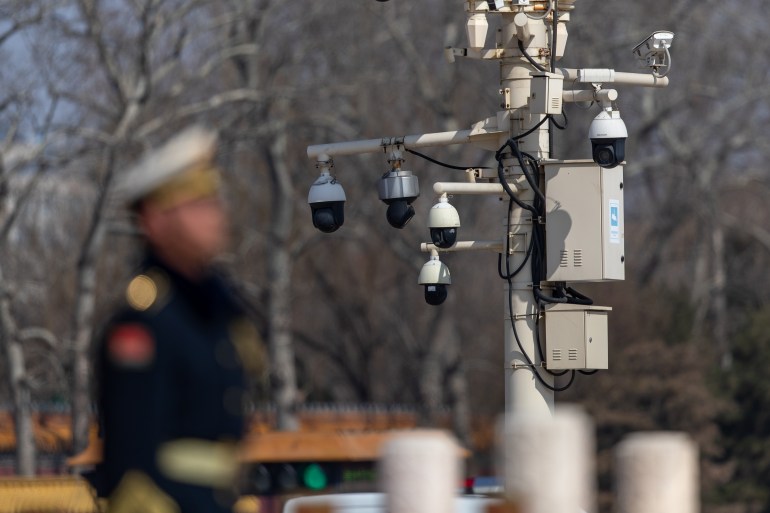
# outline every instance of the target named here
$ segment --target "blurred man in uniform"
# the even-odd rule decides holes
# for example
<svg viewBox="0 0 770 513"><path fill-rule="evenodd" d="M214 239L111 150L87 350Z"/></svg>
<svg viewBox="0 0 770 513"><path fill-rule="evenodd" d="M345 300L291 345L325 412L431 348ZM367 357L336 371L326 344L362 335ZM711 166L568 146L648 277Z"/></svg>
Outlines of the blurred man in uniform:
<svg viewBox="0 0 770 513"><path fill-rule="evenodd" d="M244 369L260 365L261 355L256 332L226 282L212 270L212 260L226 248L228 229L226 214L219 194L220 175L214 163L216 136L198 126L185 131L159 149L148 154L136 166L123 174L116 196L133 211L147 246L145 261L125 290L125 304L105 328L97 356L98 404L104 443L104 459L98 471L111 513L220 513L231 511L238 470L235 445L243 433Z"/></svg>

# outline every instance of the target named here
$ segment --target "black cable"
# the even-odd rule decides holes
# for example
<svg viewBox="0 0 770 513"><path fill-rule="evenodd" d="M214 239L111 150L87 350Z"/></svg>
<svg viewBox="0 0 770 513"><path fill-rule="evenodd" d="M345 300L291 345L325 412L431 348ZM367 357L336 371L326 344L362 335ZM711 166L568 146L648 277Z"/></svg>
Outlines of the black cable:
<svg viewBox="0 0 770 513"><path fill-rule="evenodd" d="M517 141L529 135L539 128L539 127L549 119L550 119L550 115L547 115L534 126L527 131L517 136L512 137L512 138L508 140L512 140ZM507 143L500 149L504 149L507 145Z"/></svg>
<svg viewBox="0 0 770 513"><path fill-rule="evenodd" d="M506 276L503 274L501 266L502 262L502 253L498 253L498 274L500 278L506 280L515 277L524 268L532 253L534 239L530 236L530 243L526 252L524 259L517 269L513 273ZM511 226L510 221L512 212L513 200L509 200L507 224L508 232L509 234L511 231ZM510 235L506 240L506 246L505 251L507 260L510 256Z"/></svg>
<svg viewBox="0 0 770 513"><path fill-rule="evenodd" d="M532 261L532 278L533 294L538 304L543 303L553 303L591 305L593 301L570 287L562 286L558 289L559 294L549 296L543 293L539 283L545 278L545 273L542 265L545 253L545 237L544 228L541 222L545 215L545 206L546 200L534 178L528 170L528 166L523 161L523 157L515 141L509 141L508 145L516 154L523 172L536 195L535 208L538 212L538 218L533 220L533 240L535 244L535 249ZM529 165L534 173L538 171L536 162L531 155L527 155Z"/></svg>
<svg viewBox="0 0 770 513"><path fill-rule="evenodd" d="M535 297L540 303L561 304L566 304L569 302L567 297L562 297L550 296L546 295L541 291L541 287L533 285L533 292Z"/></svg>
<svg viewBox="0 0 770 513"><path fill-rule="evenodd" d="M549 298L541 293L540 282L544 275L542 267L545 252L544 243L545 236L543 223L539 220L533 220L532 234L533 241L537 241L538 257L533 257L532 262L533 290L533 294L536 299L536 305L535 340L541 361L546 362L542 343L540 337L540 331L539 324L542 313L543 299ZM545 199L538 196L535 200L535 206L541 213L544 217ZM545 367L546 372L556 377L565 375L570 370L566 369L560 372L555 372ZM571 370L570 381L561 389L566 390L574 381L576 375L575 370ZM533 170L537 170L536 164L533 158L529 157L529 163L533 168Z"/></svg>
<svg viewBox="0 0 770 513"><path fill-rule="evenodd" d="M547 383L523 347L517 333L511 297L513 286L512 278L516 273L511 273L509 251L506 249L506 271L505 278L509 286L508 306L510 322L516 343L527 365L532 368L533 373L542 386L554 392L560 392L566 390L573 384L576 374L573 369L569 382L561 387L554 386ZM508 144L506 144L495 154L498 161L498 174L510 198L508 212L508 228L510 232L510 220L513 202L522 206L534 214L533 219L533 225L540 226L538 210L544 208L544 204L538 195L535 199L536 206L524 205L513 193L505 180L504 169L502 163L502 152ZM536 346L540 356L540 360L545 362L539 338L539 319L540 311L539 306L536 315L536 331L535 338ZM533 256L528 257L534 266L534 254L538 237L533 236L530 245ZM509 242L505 247L509 249ZM516 272L520 272L521 265Z"/></svg>
<svg viewBox="0 0 770 513"><path fill-rule="evenodd" d="M564 119L564 124L560 125L553 116L550 116L550 120L553 125L557 128L561 130L565 130L567 128L568 124L568 119L565 110L562 110L562 116Z"/></svg>
<svg viewBox="0 0 770 513"><path fill-rule="evenodd" d="M537 211L534 207L523 202L517 197L510 187L505 178L504 173L504 167L502 163L502 155L498 161L498 178L505 191L508 195L510 199L516 203L519 207L531 212L537 216Z"/></svg>
<svg viewBox="0 0 770 513"><path fill-rule="evenodd" d="M510 219L514 203L532 213L532 235L525 260L512 274L510 266L510 237L506 243L505 275L501 272L502 254L498 259L498 274L508 282L509 288L508 308L512 330L518 347L528 365L532 367L537 380L546 388L555 392L565 390L572 385L576 376L576 370L552 371L544 367L545 372L555 377L562 376L571 371L569 382L563 386L558 387L548 384L523 348L517 332L510 295L513 289L512 277L518 274L528 260L531 268L533 294L536 301L535 344L541 363L546 361L539 333L539 323L544 303L553 303L594 304L591 299L563 283L556 283L554 296L543 294L540 284L546 277L545 258L545 227L543 222L545 215L546 199L539 184L540 179L538 161L531 155L519 149L517 141L530 133L551 117L547 116L534 127L524 134L509 139L495 154L498 164L498 177L510 199L508 209L508 229L510 233ZM507 148L516 158L524 176L536 196L532 205L526 204L516 196L507 184L503 164L504 152Z"/></svg>
<svg viewBox="0 0 770 513"><path fill-rule="evenodd" d="M545 203L545 197L538 185L535 181L533 176L527 171L527 167L524 162L524 158L522 154L519 150L518 145L515 140L511 139L508 145L514 153L517 159L525 177L530 186L538 197Z"/></svg>
<svg viewBox="0 0 770 513"><path fill-rule="evenodd" d="M599 370L600 369L596 369L589 371L583 370L579 370L580 373L584 375L591 375L596 374Z"/></svg>
<svg viewBox="0 0 770 513"><path fill-rule="evenodd" d="M574 299L573 304L589 305L593 305L594 303L592 299L582 294L573 288L569 286L566 287L566 292L571 295Z"/></svg>
<svg viewBox="0 0 770 513"><path fill-rule="evenodd" d="M508 305L510 321L513 333L519 350L524 358L527 365L531 367L536 378L544 387L554 392L559 392L567 390L573 383L576 375L574 369L568 383L561 387L553 386L546 382L544 378L540 374L536 367L524 349L519 337L516 329L511 297L510 298L513 288L513 284L511 278L508 278L507 281L509 286L508 297ZM506 258L506 273L510 276L510 262L509 258Z"/></svg>
<svg viewBox="0 0 770 513"><path fill-rule="evenodd" d="M541 314L541 308L539 303L537 306L535 328L535 334L536 344L540 357L541 361L546 361L543 351L540 336L539 322ZM567 373L570 369L566 369L560 372L556 372L552 371L546 367L546 371L553 376L557 377L562 376Z"/></svg>
<svg viewBox="0 0 770 513"><path fill-rule="evenodd" d="M522 42L519 38L518 43L518 47L523 56L537 69L542 72L545 72L546 70L530 56L524 47Z"/></svg>
<svg viewBox="0 0 770 513"><path fill-rule="evenodd" d="M432 158L419 152L406 148L405 149L406 151L417 156L429 161L430 162L446 168L458 170L479 169L493 169L489 167L475 166L468 166L464 167L447 164Z"/></svg>
<svg viewBox="0 0 770 513"><path fill-rule="evenodd" d="M524 261L520 265L509 277L512 278L519 274L524 267L529 259L532 253L533 245L533 240L534 239L530 238L530 243L526 252ZM504 275L501 268L502 258L501 252L498 256L498 274L501 279L508 279L507 275Z"/></svg>

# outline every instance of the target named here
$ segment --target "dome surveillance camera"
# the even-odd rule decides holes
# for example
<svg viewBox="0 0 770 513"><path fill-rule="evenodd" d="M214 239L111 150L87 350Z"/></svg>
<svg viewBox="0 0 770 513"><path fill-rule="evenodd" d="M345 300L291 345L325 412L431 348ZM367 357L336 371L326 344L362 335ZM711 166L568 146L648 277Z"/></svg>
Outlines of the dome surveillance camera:
<svg viewBox="0 0 770 513"><path fill-rule="evenodd" d="M335 231L344 224L344 205L346 198L344 191L340 183L336 179L326 172L323 172L313 184L310 189L308 196L308 202L311 208L313 225L321 231L325 233L330 233Z"/></svg>
<svg viewBox="0 0 770 513"><path fill-rule="evenodd" d="M602 110L594 119L591 124L589 130L589 135L592 145L592 152L593 160L600 166L606 168L611 168L615 167L625 159L625 142L628 135L626 127L617 110Z"/></svg>
<svg viewBox="0 0 770 513"><path fill-rule="evenodd" d="M442 304L445 300L447 296L447 285L451 284L451 279L448 267L440 261L437 255L432 257L429 261L424 264L418 278L418 284L425 286L425 299L428 304L435 306Z"/></svg>
<svg viewBox="0 0 770 513"><path fill-rule="evenodd" d="M393 227L401 229L409 222L414 215L415 211L411 204L419 195L419 185L418 178L409 171L394 168L381 178L378 184L378 190L379 198L388 205L386 217L388 221Z"/></svg>
<svg viewBox="0 0 770 513"><path fill-rule="evenodd" d="M429 212L428 224L432 242L438 247L444 249L450 248L455 244L457 237L457 230L461 225L459 215L456 209L448 201L446 195L442 195L438 203L433 206Z"/></svg>

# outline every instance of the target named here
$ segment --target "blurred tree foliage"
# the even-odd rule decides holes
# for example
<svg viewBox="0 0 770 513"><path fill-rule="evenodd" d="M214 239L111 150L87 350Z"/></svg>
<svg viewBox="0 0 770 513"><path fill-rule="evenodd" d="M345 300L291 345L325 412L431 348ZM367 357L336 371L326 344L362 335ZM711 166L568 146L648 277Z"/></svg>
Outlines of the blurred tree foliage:
<svg viewBox="0 0 770 513"><path fill-rule="evenodd" d="M723 387L723 395L732 401L731 408L721 416L718 423L721 433L723 460L732 464L734 469L731 479L720 491L716 498L727 501L744 501L757 506L756 511L770 512L770 448L767 443L770 438L770 381L767 374L770 362L770 307L765 306L751 314L736 336L733 367L729 373L723 373L720 381Z"/></svg>

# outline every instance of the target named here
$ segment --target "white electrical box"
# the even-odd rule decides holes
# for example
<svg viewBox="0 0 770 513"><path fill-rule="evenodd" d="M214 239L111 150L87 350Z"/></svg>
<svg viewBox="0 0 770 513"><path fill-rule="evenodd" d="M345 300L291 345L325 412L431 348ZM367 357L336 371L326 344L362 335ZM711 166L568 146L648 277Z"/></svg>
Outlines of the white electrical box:
<svg viewBox="0 0 770 513"><path fill-rule="evenodd" d="M621 165L610 169L600 167L592 161L580 161L544 162L546 206L546 281L578 282L585 281L595 282L625 279L623 173Z"/></svg>
<svg viewBox="0 0 770 513"><path fill-rule="evenodd" d="M537 72L531 74L532 78L531 85L530 103L529 107L532 114L542 114L559 115L562 113L563 99L563 75L545 72Z"/></svg>
<svg viewBox="0 0 770 513"><path fill-rule="evenodd" d="M547 368L552 370L571 369L608 369L608 316L611 308L605 307L562 304L552 304L546 306L544 310L545 322L545 340L546 362Z"/></svg>

